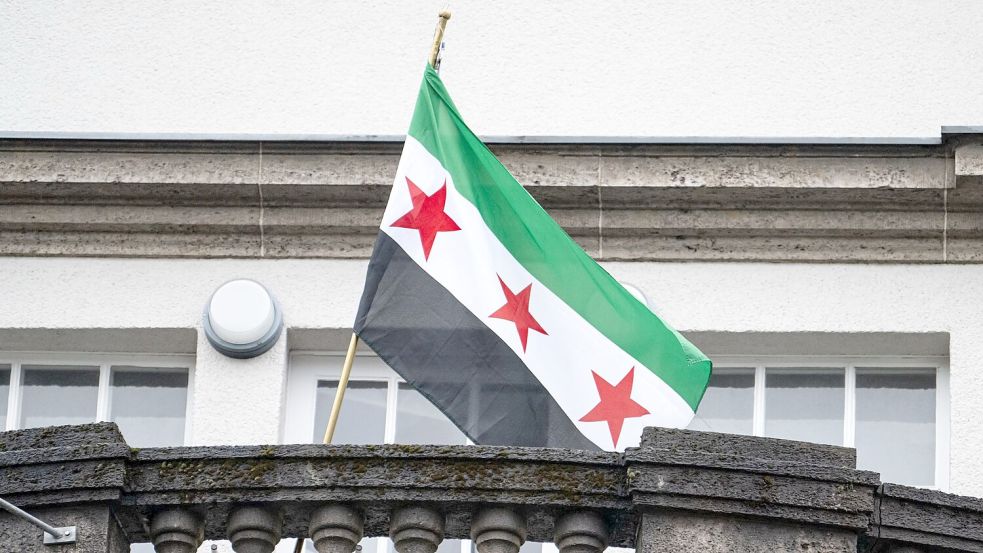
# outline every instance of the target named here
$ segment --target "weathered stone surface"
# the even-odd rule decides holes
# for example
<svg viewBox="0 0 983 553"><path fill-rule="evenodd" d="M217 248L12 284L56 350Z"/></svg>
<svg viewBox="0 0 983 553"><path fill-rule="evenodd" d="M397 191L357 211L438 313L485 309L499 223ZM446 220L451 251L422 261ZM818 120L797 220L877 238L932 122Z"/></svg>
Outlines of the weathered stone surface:
<svg viewBox="0 0 983 553"><path fill-rule="evenodd" d="M479 553L517 553L527 537L527 526L524 516L512 509L505 507L486 507L479 510L472 521L471 538Z"/></svg>
<svg viewBox="0 0 983 553"><path fill-rule="evenodd" d="M556 520L554 535L554 541L560 553L600 553L606 549L609 533L606 524L601 515L593 511L572 511L561 516Z"/></svg>
<svg viewBox="0 0 983 553"><path fill-rule="evenodd" d="M311 515L309 531L309 535L319 553L351 553L363 536L364 518L361 512L349 505L337 503L319 506Z"/></svg>
<svg viewBox="0 0 983 553"><path fill-rule="evenodd" d="M660 516L668 511L679 511L761 518L802 523L803 528L815 525L838 527L857 533L866 527L873 507L873 491L880 481L875 473L855 470L855 451L845 448L782 440L680 430L649 428L644 431L639 449L626 450L627 484L634 506L643 513L643 520L650 513Z"/></svg>
<svg viewBox="0 0 983 553"><path fill-rule="evenodd" d="M29 513L57 527L76 526L78 537L76 543L63 545L44 545L42 530L0 509L0 550L11 553L129 553L129 543L124 540L108 505L85 505L41 508L30 508Z"/></svg>
<svg viewBox="0 0 983 553"><path fill-rule="evenodd" d="M326 502L356 502L364 506L365 532L368 536L388 535L391 510L408 503L421 502L440 505L446 516L446 538L459 539L468 537L474 505L488 503L522 505L529 517L529 533L538 541L549 541L553 536L552 514L559 509L574 507L595 507L618 524L611 543L629 543L634 533L634 520L627 511L628 501L624 494L624 472L620 454L552 449L451 446L348 446L292 445L286 446L212 447L139 450L134 456L127 476L133 487L124 499L126 507L120 515L128 531L142 538L141 520L156 506L209 504L204 511L207 535L222 535L230 507L238 502L280 503L284 510L284 536L305 535L312 511Z"/></svg>
<svg viewBox="0 0 983 553"><path fill-rule="evenodd" d="M852 448L770 438L759 438L739 435L658 428L646 428L643 432L638 451L633 449L633 454L644 460L647 454L665 456L701 454L727 456L746 467L756 464L764 466L775 461L854 469L856 462L856 451Z"/></svg>
<svg viewBox="0 0 983 553"><path fill-rule="evenodd" d="M125 553L129 548L112 511L119 500L125 484L126 464L130 451L114 423L99 423L77 426L61 426L0 433L0 496L37 517L57 527L78 526L77 544L57 546L43 546L42 531L0 510L0 551L61 553Z"/></svg>
<svg viewBox="0 0 983 553"><path fill-rule="evenodd" d="M154 514L151 518L150 527L150 536L155 548L156 553L193 553L204 540L204 526L199 516L189 509L168 509Z"/></svg>
<svg viewBox="0 0 983 553"><path fill-rule="evenodd" d="M126 461L130 455L130 451L114 423L97 423L78 426L60 426L0 433L0 495L21 507L87 501L91 502L118 500L126 479Z"/></svg>
<svg viewBox="0 0 983 553"><path fill-rule="evenodd" d="M640 553L766 553L789 552L830 553L857 553L857 537L855 532L840 528L758 520L712 514L668 511L660 511L642 515L636 549Z"/></svg>
<svg viewBox="0 0 983 553"><path fill-rule="evenodd" d="M955 164L955 174L962 176L983 176L983 144L977 143L965 143L956 147L954 152Z"/></svg>
<svg viewBox="0 0 983 553"><path fill-rule="evenodd" d="M983 234L983 177L975 173L978 144L963 136L963 143L951 146L496 144L493 149L527 189L590 255L609 260L669 260L980 263ZM366 258L370 253L402 144L395 143L238 143L139 141L0 140L0 255L328 258Z"/></svg>
<svg viewBox="0 0 983 553"><path fill-rule="evenodd" d="M893 484L883 484L877 492L877 507L873 514L871 528L868 533L880 546L903 547L917 547L932 551L941 550L983 552L983 499L957 496L936 491L915 488ZM899 549L885 549L892 552Z"/></svg>
<svg viewBox="0 0 983 553"><path fill-rule="evenodd" d="M755 146L744 149L743 155L714 155L702 148L690 148L687 156L685 147L667 148L660 152L648 155L602 155L600 171L601 180L608 186L770 187L777 188L847 188L862 182L868 188L941 188L945 186L945 160L940 152L933 156L920 157L915 149L892 147L883 150L905 155L901 157L878 156L873 149L866 149L867 155L851 155L865 150L845 147L834 150L836 154L827 157L814 154L827 149L812 148L814 155L797 155L796 149L777 146Z"/></svg>
<svg viewBox="0 0 983 553"><path fill-rule="evenodd" d="M555 541L562 553L598 553L606 544L655 551L811 551L815 553L856 551L858 535L864 551L983 551L983 500L887 484L881 486L874 510L875 473L854 470L855 454L851 449L773 439L647 428L640 446L623 454L552 449L469 446L232 446L129 450L112 423L0 433L0 495L55 524L81 524L90 538L62 549L33 549L41 533L0 514L0 550L123 553L128 542L158 541L159 550L185 553L203 538L231 538L240 553L269 553L280 536L312 536L322 553L347 553L361 537L392 536L403 553L428 553L443 539L475 538L482 553L515 553L523 541Z"/></svg>
<svg viewBox="0 0 983 553"><path fill-rule="evenodd" d="M741 237L719 236L712 237L676 236L623 237L619 236L606 236L603 240L603 259L611 261L686 261L691 260L724 261L819 262L859 262L942 263L944 256L942 234L937 237L909 239L905 238L824 238L789 236L767 236Z"/></svg>
<svg viewBox="0 0 983 553"><path fill-rule="evenodd" d="M228 537L237 553L271 553L280 540L282 532L282 518L279 512L265 507L245 505L235 508L230 515L228 525Z"/></svg>
<svg viewBox="0 0 983 553"><path fill-rule="evenodd" d="M443 540L444 534L444 515L435 508L418 505L411 505L398 508L394 511L390 520L390 530L389 535L398 553L434 553Z"/></svg>

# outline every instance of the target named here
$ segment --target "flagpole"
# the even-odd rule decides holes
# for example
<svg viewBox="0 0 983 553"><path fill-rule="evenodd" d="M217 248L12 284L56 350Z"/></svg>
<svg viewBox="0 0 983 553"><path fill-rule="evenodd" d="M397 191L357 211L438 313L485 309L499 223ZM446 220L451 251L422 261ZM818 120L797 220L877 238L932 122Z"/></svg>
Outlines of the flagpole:
<svg viewBox="0 0 983 553"><path fill-rule="evenodd" d="M353 332L341 373L336 394L323 439L323 444L330 444L333 439L346 389L348 384L359 340L357 335ZM447 23L451 16L450 11L444 10L439 13L428 62L431 67L437 69L440 48ZM304 539L297 539L294 551L298 553L302 551Z"/></svg>
<svg viewBox="0 0 983 553"><path fill-rule="evenodd" d="M437 26L436 27L433 41L429 58L429 65L435 69L438 69L438 59L441 45L447 22L451 16L451 12L447 10L444 10L439 13Z"/></svg>
<svg viewBox="0 0 983 553"><path fill-rule="evenodd" d="M355 355L358 345L358 336L353 332L344 363L333 405L323 439L323 444L330 444L333 438L345 392L347 387L353 364Z"/></svg>
<svg viewBox="0 0 983 553"><path fill-rule="evenodd" d="M358 336L353 332L349 347L346 356L333 405L323 439L323 444L330 444L332 441L354 360L355 355L358 345ZM441 45L447 22L451 16L450 10L440 11L428 62L432 68L436 68Z"/></svg>

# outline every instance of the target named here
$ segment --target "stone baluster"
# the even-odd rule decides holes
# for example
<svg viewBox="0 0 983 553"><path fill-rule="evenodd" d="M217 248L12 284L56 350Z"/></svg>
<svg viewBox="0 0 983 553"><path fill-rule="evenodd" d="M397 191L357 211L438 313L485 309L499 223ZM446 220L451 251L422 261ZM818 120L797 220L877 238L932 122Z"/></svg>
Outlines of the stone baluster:
<svg viewBox="0 0 983 553"><path fill-rule="evenodd" d="M392 514L390 524L390 536L398 553L434 553L443 540L444 534L444 517L442 513L432 508L420 506L410 506L396 509Z"/></svg>
<svg viewBox="0 0 983 553"><path fill-rule="evenodd" d="M150 526L150 534L156 553L194 553L204 539L204 523L198 515L186 509L171 509L156 513L151 519Z"/></svg>
<svg viewBox="0 0 983 553"><path fill-rule="evenodd" d="M560 553L601 553L607 547L608 535L607 527L603 519L598 513L591 511L574 511L562 516L555 522L554 541Z"/></svg>
<svg viewBox="0 0 983 553"><path fill-rule="evenodd" d="M489 507L478 511L472 520L471 537L479 553L517 553L520 547L526 539L527 531L525 518L511 509L503 507Z"/></svg>
<svg viewBox="0 0 983 553"><path fill-rule="evenodd" d="M319 553L352 553L362 537L364 520L362 514L350 506L341 504L328 504L317 509L312 513L309 525L309 535Z"/></svg>
<svg viewBox="0 0 983 553"><path fill-rule="evenodd" d="M236 553L271 553L281 538L282 522L279 514L265 508L252 506L246 506L235 509L230 516L228 523L228 536Z"/></svg>

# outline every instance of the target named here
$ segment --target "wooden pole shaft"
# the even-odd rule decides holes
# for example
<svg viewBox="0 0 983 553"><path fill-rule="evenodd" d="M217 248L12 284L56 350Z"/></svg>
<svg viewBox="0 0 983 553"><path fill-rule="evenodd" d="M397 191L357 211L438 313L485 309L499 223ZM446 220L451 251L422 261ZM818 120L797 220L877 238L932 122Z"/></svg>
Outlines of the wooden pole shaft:
<svg viewBox="0 0 983 553"><path fill-rule="evenodd" d="M437 60L439 55L440 47L447 22L450 19L451 15L450 11L445 10L440 12L438 21L429 58L429 62L430 66L436 69Z"/></svg>
<svg viewBox="0 0 983 553"><path fill-rule="evenodd" d="M336 394L323 440L323 444L330 444L332 441L351 372L358 343L358 336L353 332L344 363Z"/></svg>

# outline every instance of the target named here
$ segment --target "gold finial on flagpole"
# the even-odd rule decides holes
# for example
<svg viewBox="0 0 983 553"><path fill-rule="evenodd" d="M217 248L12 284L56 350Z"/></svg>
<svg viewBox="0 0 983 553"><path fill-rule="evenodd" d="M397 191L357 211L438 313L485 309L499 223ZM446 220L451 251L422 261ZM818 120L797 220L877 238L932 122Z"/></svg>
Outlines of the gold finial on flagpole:
<svg viewBox="0 0 983 553"><path fill-rule="evenodd" d="M440 49L447 22L451 16L451 12L448 10L444 10L439 13L438 20L431 49L429 60L429 65L435 69L435 70L439 68L439 59Z"/></svg>

